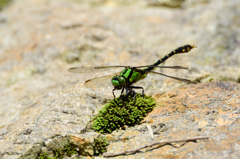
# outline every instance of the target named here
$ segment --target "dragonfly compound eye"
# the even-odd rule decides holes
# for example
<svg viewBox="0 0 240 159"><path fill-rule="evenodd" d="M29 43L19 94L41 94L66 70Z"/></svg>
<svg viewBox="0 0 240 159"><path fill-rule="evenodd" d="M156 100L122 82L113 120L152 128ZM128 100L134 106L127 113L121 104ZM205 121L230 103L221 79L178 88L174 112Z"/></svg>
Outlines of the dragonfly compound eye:
<svg viewBox="0 0 240 159"><path fill-rule="evenodd" d="M116 76L113 76L112 81L112 83L115 89L121 89L122 87L120 80L120 78L117 74Z"/></svg>
<svg viewBox="0 0 240 159"><path fill-rule="evenodd" d="M115 89L120 89L126 85L126 81L124 77L116 75L116 77L115 75L112 79L112 83Z"/></svg>
<svg viewBox="0 0 240 159"><path fill-rule="evenodd" d="M122 76L119 77L119 82L121 86L126 86L126 81L124 77Z"/></svg>

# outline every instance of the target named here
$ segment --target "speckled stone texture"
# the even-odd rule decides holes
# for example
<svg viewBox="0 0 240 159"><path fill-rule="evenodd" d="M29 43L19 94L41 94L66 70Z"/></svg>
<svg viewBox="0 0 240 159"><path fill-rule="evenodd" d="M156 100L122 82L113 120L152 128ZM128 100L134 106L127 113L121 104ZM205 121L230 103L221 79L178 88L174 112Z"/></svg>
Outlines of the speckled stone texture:
<svg viewBox="0 0 240 159"><path fill-rule="evenodd" d="M139 82L134 86L141 86L145 89L145 93L154 97L158 104L154 110L141 125L114 132L108 136L110 144L108 148L108 152L116 152L143 144L163 139L176 139L201 135L210 136L209 140L162 146L146 149L135 154L117 157L124 158L239 158L239 94L240 68L239 57L240 47L239 43L240 39L240 0L213 0L209 1L203 0L158 0L154 1L138 0L127 1L117 0L26 0L14 0L0 12L0 134L0 158L34 158L39 151L51 153L51 144L61 148L65 144L72 142L80 143L79 148L83 154L91 156L92 152L92 141L98 134L89 129L89 122L107 101L112 99L112 88L105 87L90 89L83 87L85 80L122 71L116 70L105 72L82 74L72 74L67 71L70 67L82 67L119 65L134 66L151 64L178 47L187 44L198 46L186 54L176 55L167 60L163 65L189 67L190 70L156 69L156 71L170 75L189 79L200 83L196 85L189 85L156 75L149 74L147 78ZM150 124L154 133L153 140L149 134L146 124ZM111 77L105 84L110 84ZM81 148L80 144L85 145L85 149ZM161 5L150 5L155 2Z"/></svg>

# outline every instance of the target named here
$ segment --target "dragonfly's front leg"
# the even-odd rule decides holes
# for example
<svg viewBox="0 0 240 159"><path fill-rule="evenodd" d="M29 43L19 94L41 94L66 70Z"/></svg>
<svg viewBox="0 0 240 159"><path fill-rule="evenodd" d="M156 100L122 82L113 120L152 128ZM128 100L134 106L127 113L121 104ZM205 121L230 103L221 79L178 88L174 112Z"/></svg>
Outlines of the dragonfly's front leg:
<svg viewBox="0 0 240 159"><path fill-rule="evenodd" d="M113 97L114 96L114 101L115 99L115 93L114 95L115 88L112 90Z"/></svg>

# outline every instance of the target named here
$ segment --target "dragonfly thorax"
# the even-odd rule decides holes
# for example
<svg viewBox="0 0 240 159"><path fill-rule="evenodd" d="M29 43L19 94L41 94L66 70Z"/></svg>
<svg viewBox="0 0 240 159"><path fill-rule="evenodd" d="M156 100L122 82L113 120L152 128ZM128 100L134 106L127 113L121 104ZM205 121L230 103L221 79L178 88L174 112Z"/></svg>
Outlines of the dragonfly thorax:
<svg viewBox="0 0 240 159"><path fill-rule="evenodd" d="M121 89L121 88L126 86L126 78L123 76L115 75L114 77L113 75L112 82L112 83L115 89L119 89L117 90Z"/></svg>

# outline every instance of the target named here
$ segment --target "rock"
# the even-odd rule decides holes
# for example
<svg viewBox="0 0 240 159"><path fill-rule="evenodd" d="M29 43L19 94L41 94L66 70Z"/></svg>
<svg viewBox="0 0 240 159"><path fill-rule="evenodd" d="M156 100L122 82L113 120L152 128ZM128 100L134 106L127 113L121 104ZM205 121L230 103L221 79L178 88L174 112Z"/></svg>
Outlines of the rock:
<svg viewBox="0 0 240 159"><path fill-rule="evenodd" d="M195 44L197 48L186 54L173 56L162 65L177 65L191 68L188 70L156 69L156 71L170 75L193 80L201 84L187 86L189 85L155 75L150 75L135 85L144 87L146 95L152 94L159 104L140 125L113 132L107 136L110 143L108 152L117 152L121 150L127 150L136 146L164 139L176 139L201 135L211 136L208 140L173 145L168 145L146 149L139 153L115 158L168 158L174 156L185 158L192 158L196 156L200 158L239 158L239 106L240 102L239 93L239 84L235 83L240 81L239 44L239 13L240 0L227 1L223 0L200 1L192 0L179 0L168 1L169 5L179 1L176 8L165 7L158 8L147 5L147 1L132 0L131 2L110 0L84 1L79 2L64 0L52 1L32 0L13 1L0 12L0 136L0 158L33 158L43 152L53 156L53 150L45 146L62 148L71 142L78 146L82 154L91 156L94 152L91 148L93 140L97 135L91 128L91 120L106 102L112 98L112 88L105 87L94 89L88 89L83 86L84 82L89 79L107 75L121 71L117 70L84 74L70 74L67 70L71 67L82 66L87 67L117 65L135 66L152 64L171 51L184 44ZM147 125L150 125L153 132L153 139L148 131ZM110 83L111 78L103 82ZM92 7L92 3L98 5Z"/></svg>
<svg viewBox="0 0 240 159"><path fill-rule="evenodd" d="M82 155L87 156L92 156L94 155L93 142L94 138L91 138L92 141L87 140L87 139L74 136L70 135L72 136L68 136L70 137L69 140L70 143L76 145L80 150L80 152L78 152Z"/></svg>
<svg viewBox="0 0 240 159"><path fill-rule="evenodd" d="M23 111L21 116L18 121L15 122L16 126L10 126L1 134L2 138L0 142L1 147L0 152L1 157L12 155L17 155L22 157L20 158L33 158L40 154L44 154L46 151L48 155L53 155L53 150L58 150L62 149L67 145L72 144L79 148L79 153L83 155L93 155L93 143L94 139L98 134L89 132L80 136L79 137L79 133L83 131L87 125L93 112L89 109L95 110L97 105L94 100L89 103L81 104L81 108L74 104L82 101L90 97L84 95L79 98L79 94L81 96L81 89L77 94L73 93L71 89L69 89L69 96L65 96L65 94L60 93L52 99L49 99L45 101L40 103L36 106L29 107ZM73 109L75 113L64 113L64 109L68 110ZM95 106L91 107L93 103ZM72 104L67 103L71 102Z"/></svg>
<svg viewBox="0 0 240 159"><path fill-rule="evenodd" d="M151 148L143 149L141 153L136 153L127 155L127 158L166 158L169 156L178 156L181 158L223 158L223 156L230 158L237 158L240 154L237 148L240 144L238 133L240 129L240 114L233 114L235 110L239 110L239 104L235 103L236 99L240 98L240 84L225 82L212 82L214 83L209 83L193 85L175 90L177 95L173 97L167 94L173 94L173 90L159 96L156 94L154 96L158 103L161 103L161 106L155 108L145 119L145 121L150 121L156 124L161 129L161 127L168 127L161 131L157 131L154 135L154 139L151 138L146 128L139 133L138 127L142 127L145 123L138 126L128 128L127 130L114 137L117 139L128 134L134 137L129 140L119 141L116 140L108 146L108 152L118 152L133 149L150 143L156 141L168 139L178 139L199 136L207 136L211 139L207 140L194 142L188 142L184 144L176 144L177 148L169 145L162 146L158 146ZM227 111L223 111L222 106L227 105L231 108ZM205 114L203 110L207 110L214 113ZM167 115L160 115L166 112L170 113ZM158 127L152 126L153 130ZM119 156L118 158L124 158L124 156ZM228 145L236 145L232 147ZM193 95L192 92L196 92Z"/></svg>
<svg viewBox="0 0 240 159"><path fill-rule="evenodd" d="M151 126L154 133L153 139L149 133L145 123L131 127L126 127L126 130L115 131L108 137L110 144L108 147L108 152L115 152L127 150L156 141L164 139L178 139L199 136L208 136L210 140L200 141L195 143L189 142L182 144L176 144L178 148L170 146L164 146L156 148L146 148L150 150L143 153L137 153L128 155L129 158L156 157L160 157L164 158L167 156L177 155L184 158L192 156L194 151L195 157L210 156L216 158L223 156L239 156L239 152L236 148L240 143L238 140L238 133L240 129L239 118L240 120L240 114L236 113L239 109L239 105L235 101L240 98L240 85L235 83L227 82L215 82L211 83L204 83L190 86L175 90L170 91L160 95L154 95L157 102L162 104L156 107L144 120L155 124ZM30 129L26 129L16 137L12 132L21 131L17 126L10 128L8 134L1 134L5 137L0 144L5 146L1 148L1 157L7 158L11 156L15 158L33 158L40 154L46 153L50 156L54 155L52 150L61 149L70 144L75 145L78 149L79 154L86 156L93 156L93 140L99 135L90 131L83 134L76 134L81 131L76 131L73 126L67 124L67 118L63 116L68 116L69 114L63 113L60 120L54 120L53 114L50 118L46 118L49 113L55 114L55 106L59 107L59 99L63 97L61 93L59 96L55 96L56 101L39 117L37 121L30 124L32 132L28 133ZM29 117L29 114L25 113L16 124L19 126L25 117ZM228 144L235 144L235 147L229 147ZM48 129L44 123L48 123L50 129ZM74 96L70 95L74 104ZM61 127L61 131L58 133L58 127ZM39 112L39 107L35 107L32 111L36 108ZM62 135L64 134L73 134L71 135ZM86 114L78 115L85 116ZM51 124L52 121L56 124ZM87 124L87 121L82 127ZM225 145L220 144L225 142ZM168 94L175 94L174 96ZM57 133L59 135L53 135ZM122 158L121 156L116 158ZM143 132L143 127L145 127ZM84 122L79 123L83 124Z"/></svg>

